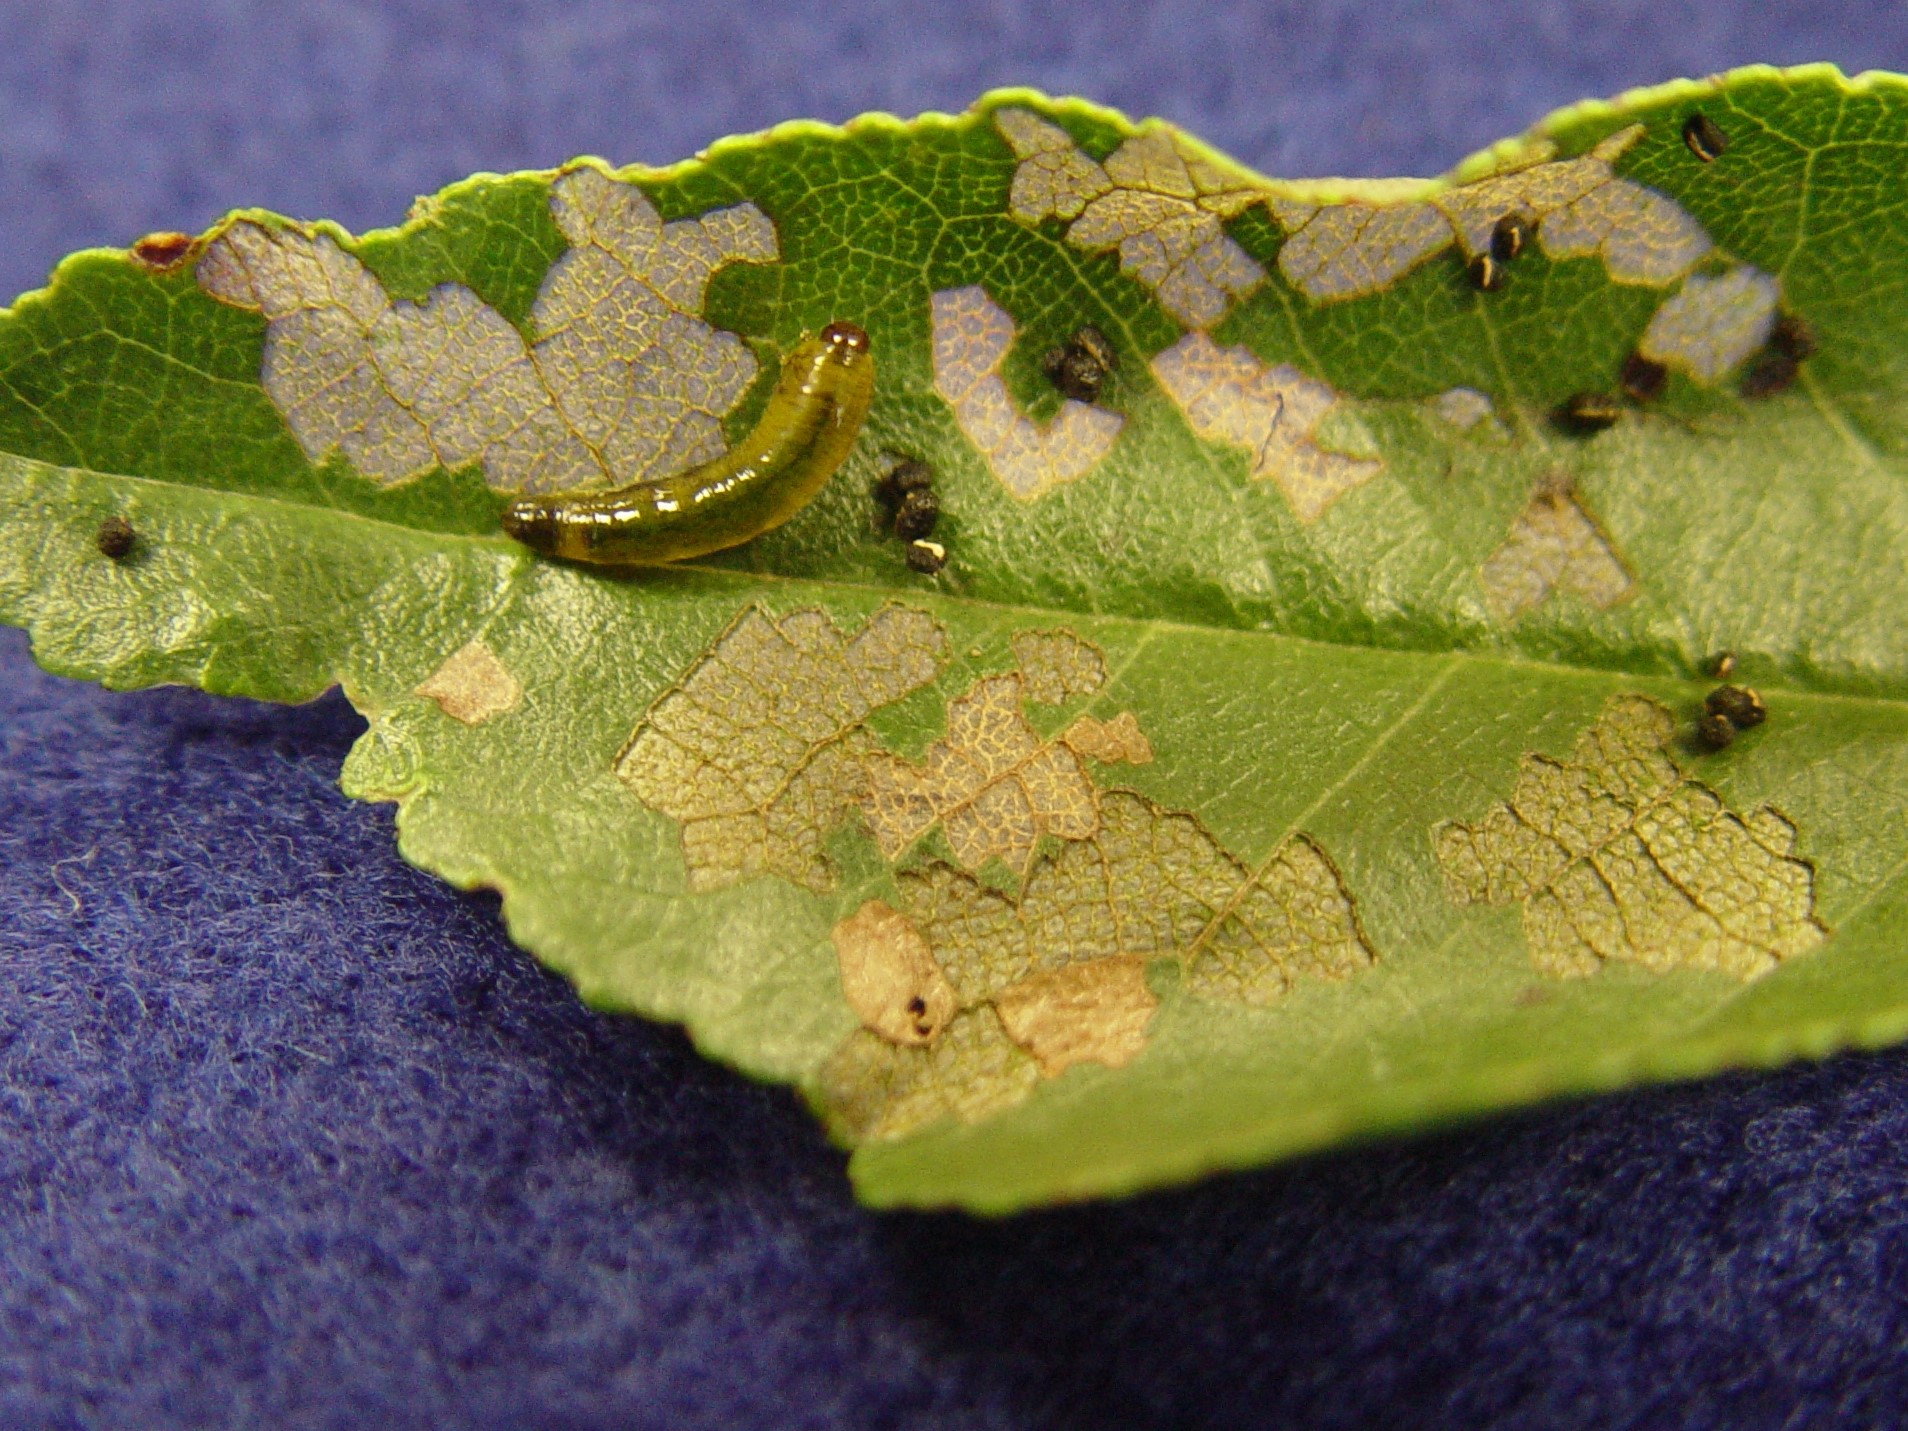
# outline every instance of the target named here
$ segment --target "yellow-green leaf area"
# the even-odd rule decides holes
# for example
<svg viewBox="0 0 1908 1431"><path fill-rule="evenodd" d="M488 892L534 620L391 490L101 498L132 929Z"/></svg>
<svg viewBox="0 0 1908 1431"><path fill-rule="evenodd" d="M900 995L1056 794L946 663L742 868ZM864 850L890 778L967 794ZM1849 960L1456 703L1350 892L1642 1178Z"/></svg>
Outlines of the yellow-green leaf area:
<svg viewBox="0 0 1908 1431"><path fill-rule="evenodd" d="M661 171L579 160L547 173L473 176L377 234L246 210L181 244L79 253L0 317L0 618L27 627L48 668L125 687L168 681L292 701L339 683L370 724L343 772L349 794L397 802L403 854L459 885L498 888L512 935L600 1008L682 1021L710 1055L799 1088L843 1145L865 1199L995 1210L1112 1193L1562 1093L1897 1038L1908 1026L1908 424L1908 240L1895 180L1908 162L1908 82L1814 68L1673 84L1567 110L1433 181L1279 181L1253 174L1168 125L1017 90L959 114L786 125ZM874 400L847 461L795 519L737 548L678 567L615 571L539 559L498 529L510 499L664 482L724 460L764 414L783 359L832 321L864 328L876 363ZM902 462L927 482L939 568L897 537ZM1698 723L1723 661L1767 719Z"/></svg>

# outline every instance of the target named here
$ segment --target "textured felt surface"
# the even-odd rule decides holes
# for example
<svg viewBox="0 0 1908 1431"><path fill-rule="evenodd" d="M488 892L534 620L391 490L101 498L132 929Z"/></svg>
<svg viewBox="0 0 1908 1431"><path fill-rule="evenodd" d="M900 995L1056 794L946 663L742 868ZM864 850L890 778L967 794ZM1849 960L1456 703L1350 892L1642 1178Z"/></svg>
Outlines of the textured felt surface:
<svg viewBox="0 0 1908 1431"><path fill-rule="evenodd" d="M0 633L0 1426L1048 1427L1053 1426L1791 1427L1889 1425L1908 1401L1908 1055L1884 1054L1601 1100L1135 1200L996 1222L863 1213L797 1101L701 1062L674 1030L592 1015L502 938L492 901L455 894L396 858L389 811L344 802L332 780L359 723L338 698L282 710L173 691L112 695L37 674L17 633ZM65 250L205 223L229 206L255 203L366 228L398 219L413 195L477 169L550 164L580 150L658 162L788 116L959 107L988 84L1025 81L1175 118L1244 159L1281 174L1429 172L1575 98L1755 60L1908 68L1908 15L1899 4L1087 4L1041 18L982 3L852 11L833 5L38 3L0 6L0 290L32 287Z"/></svg>

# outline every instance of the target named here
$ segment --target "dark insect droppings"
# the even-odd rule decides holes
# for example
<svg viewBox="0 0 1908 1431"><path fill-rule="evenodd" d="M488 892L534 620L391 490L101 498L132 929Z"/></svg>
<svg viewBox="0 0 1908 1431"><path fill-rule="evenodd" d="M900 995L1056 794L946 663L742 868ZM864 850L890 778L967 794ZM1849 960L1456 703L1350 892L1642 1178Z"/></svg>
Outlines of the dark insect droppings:
<svg viewBox="0 0 1908 1431"><path fill-rule="evenodd" d="M1616 400L1606 393L1581 392L1570 396L1557 410L1554 416L1558 424L1566 430L1579 434L1589 434L1609 428L1620 419L1621 409Z"/></svg>
<svg viewBox="0 0 1908 1431"><path fill-rule="evenodd" d="M1712 713L1706 713L1697 720L1697 734L1700 744L1712 751L1720 750L1732 743L1737 731L1726 717Z"/></svg>
<svg viewBox="0 0 1908 1431"><path fill-rule="evenodd" d="M1790 386L1798 375L1799 367L1795 359L1779 352L1768 352L1753 364L1740 381L1739 390L1744 399L1760 399L1779 394Z"/></svg>
<svg viewBox="0 0 1908 1431"><path fill-rule="evenodd" d="M1098 329L1089 325L1081 328L1064 343L1049 350L1042 358L1041 367L1049 381L1067 398L1085 403L1096 402L1106 377L1118 364L1112 345Z"/></svg>
<svg viewBox="0 0 1908 1431"><path fill-rule="evenodd" d="M1505 277L1503 265L1489 253L1480 253L1471 259L1466 266L1467 274L1474 288L1484 292L1493 292L1502 288Z"/></svg>
<svg viewBox="0 0 1908 1431"><path fill-rule="evenodd" d="M103 555L116 561L123 559L130 554L137 541L135 530L125 518L115 515L103 520L97 530L95 541L97 548Z"/></svg>
<svg viewBox="0 0 1908 1431"><path fill-rule="evenodd" d="M1664 365L1633 352L1625 360L1620 370L1619 384L1625 394L1641 404L1653 401L1662 393L1667 377L1667 370Z"/></svg>
<svg viewBox="0 0 1908 1431"><path fill-rule="evenodd" d="M910 569L924 575L937 575L946 565L946 550L941 544L926 540L915 540L910 543L906 552L906 560Z"/></svg>
<svg viewBox="0 0 1908 1431"><path fill-rule="evenodd" d="M1799 363L1811 357L1817 350L1817 341L1811 329L1802 319L1790 314L1784 314L1779 317L1772 330L1768 342L1769 350Z"/></svg>
<svg viewBox="0 0 1908 1431"><path fill-rule="evenodd" d="M1699 111L1690 113L1682 128L1683 140L1693 155L1703 163L1711 163L1727 149L1729 140L1723 131L1705 115Z"/></svg>
<svg viewBox="0 0 1908 1431"><path fill-rule="evenodd" d="M884 475L876 485L876 495L889 506L898 506L905 493L931 488L933 475L925 463L913 459L905 459Z"/></svg>
<svg viewBox="0 0 1908 1431"><path fill-rule="evenodd" d="M1752 689L1731 685L1723 685L1710 692L1704 701L1706 714L1723 717L1738 729L1747 729L1760 724L1766 719L1766 709L1759 695Z"/></svg>
<svg viewBox="0 0 1908 1431"><path fill-rule="evenodd" d="M894 534L903 541L910 541L931 536L939 516L938 502L931 490L917 489L906 493L899 502L894 521Z"/></svg>
<svg viewBox="0 0 1908 1431"><path fill-rule="evenodd" d="M1507 262L1517 257L1528 244L1534 232L1535 222L1524 214L1510 213L1499 218L1492 231L1490 253L1499 262Z"/></svg>

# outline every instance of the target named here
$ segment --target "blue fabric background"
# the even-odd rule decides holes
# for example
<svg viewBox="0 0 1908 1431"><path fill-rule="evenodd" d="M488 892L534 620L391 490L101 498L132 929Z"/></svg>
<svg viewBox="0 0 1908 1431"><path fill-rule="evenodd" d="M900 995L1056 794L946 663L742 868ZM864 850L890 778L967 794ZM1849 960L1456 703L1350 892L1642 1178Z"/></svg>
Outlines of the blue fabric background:
<svg viewBox="0 0 1908 1431"><path fill-rule="evenodd" d="M792 1097L702 1063L675 1030L592 1015L502 938L493 901L457 895L396 858L389 810L346 803L332 782L360 722L337 697L283 710L168 690L119 696L40 675L13 632L0 633L0 1425L449 1427L1860 1426L1893 1423L1908 1399L1908 1055L1886 1054L1604 1099L1152 1196L995 1223L857 1210L833 1153ZM1576 98L1756 60L1908 68L1908 15L1899 3L1277 4L1076 4L1057 14L954 0L919 9L783 5L88 3L0 6L0 291L35 287L60 253L257 204L364 228L398 220L412 196L479 169L550 165L580 151L667 162L719 136L794 116L961 107L986 86L1022 81L1171 117L1246 160L1282 175L1428 173Z"/></svg>

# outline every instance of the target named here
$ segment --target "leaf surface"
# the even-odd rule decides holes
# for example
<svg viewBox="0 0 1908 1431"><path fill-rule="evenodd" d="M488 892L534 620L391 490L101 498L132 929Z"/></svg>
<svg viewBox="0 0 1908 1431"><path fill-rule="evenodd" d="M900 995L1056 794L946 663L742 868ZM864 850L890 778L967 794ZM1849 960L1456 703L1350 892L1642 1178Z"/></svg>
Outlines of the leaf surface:
<svg viewBox="0 0 1908 1431"><path fill-rule="evenodd" d="M599 165L470 180L421 203L403 227L366 236L244 212L191 239L78 254L0 318L0 618L28 627L47 668L125 688L165 681L289 701L339 683L370 724L343 772L347 792L397 803L404 855L458 885L499 888L512 935L602 1008L682 1021L713 1057L801 1088L845 1144L864 1199L997 1210L1135 1188L1539 1097L1899 1038L1908 1026L1908 372L1907 83L1816 68L1672 85L1566 111L1434 182L1265 181L1165 125L1010 90L961 115L789 125L660 172ZM653 480L718 458L764 415L782 356L838 318L873 336L876 396L854 452L818 498L783 528L684 567L611 573L538 559L497 529L509 497ZM876 486L904 458L931 470L945 569L911 571ZM1769 712L1719 750L1696 727L1723 652ZM106 518L131 524L132 550L105 555Z"/></svg>

